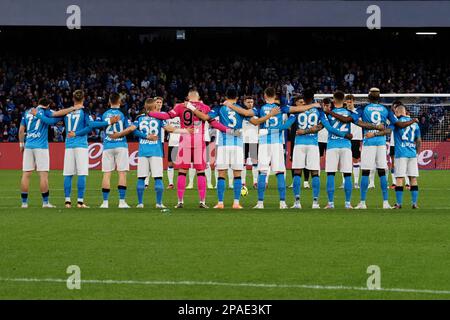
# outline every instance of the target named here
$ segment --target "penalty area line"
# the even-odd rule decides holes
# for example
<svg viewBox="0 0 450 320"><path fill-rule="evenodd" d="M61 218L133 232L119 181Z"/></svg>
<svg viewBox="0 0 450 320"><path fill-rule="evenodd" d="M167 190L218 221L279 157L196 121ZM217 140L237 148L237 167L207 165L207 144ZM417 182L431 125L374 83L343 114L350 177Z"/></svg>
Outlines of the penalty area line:
<svg viewBox="0 0 450 320"><path fill-rule="evenodd" d="M278 284L274 283L270 284L262 283L236 283L209 281L172 281L154 280L150 281L140 280L117 280L83 279L79 281L82 284L103 284L124 285L173 286L211 286L234 287L272 288L291 289L333 290L359 291L382 292L397 292L408 293L431 294L450 295L450 290L411 289L407 288L390 288L370 289L366 287L361 287L334 285L319 285L297 284ZM66 283L68 279L44 278L0 278L0 282L33 282L62 283Z"/></svg>

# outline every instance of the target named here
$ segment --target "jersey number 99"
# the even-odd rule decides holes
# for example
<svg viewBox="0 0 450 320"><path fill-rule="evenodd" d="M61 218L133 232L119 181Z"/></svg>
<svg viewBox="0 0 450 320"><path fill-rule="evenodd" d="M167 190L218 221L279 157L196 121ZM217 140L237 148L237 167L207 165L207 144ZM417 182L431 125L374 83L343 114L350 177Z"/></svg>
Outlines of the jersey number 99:
<svg viewBox="0 0 450 320"><path fill-rule="evenodd" d="M317 114L313 113L312 113L308 115L304 113L300 113L297 118L298 124L298 128L303 130L309 128L313 127L313 126L317 125L318 121L318 117Z"/></svg>

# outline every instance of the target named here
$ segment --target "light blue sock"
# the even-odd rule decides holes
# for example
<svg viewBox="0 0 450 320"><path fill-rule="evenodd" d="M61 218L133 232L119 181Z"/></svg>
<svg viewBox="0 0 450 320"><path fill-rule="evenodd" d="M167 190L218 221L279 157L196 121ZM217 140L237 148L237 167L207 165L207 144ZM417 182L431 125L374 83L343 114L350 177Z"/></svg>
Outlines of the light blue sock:
<svg viewBox="0 0 450 320"><path fill-rule="evenodd" d="M225 187L225 178L219 177L217 183L217 195L219 203L224 201Z"/></svg>
<svg viewBox="0 0 450 320"><path fill-rule="evenodd" d="M279 195L280 201L285 201L286 197L286 183L284 173L278 173L277 175L276 173L277 180L277 184Z"/></svg>
<svg viewBox="0 0 450 320"><path fill-rule="evenodd" d="M239 201L240 199L242 186L242 182L241 177L234 177L233 185L234 195L234 200L235 200Z"/></svg>
<svg viewBox="0 0 450 320"><path fill-rule="evenodd" d="M404 190L403 186L396 186L395 190L396 198L396 202L398 205L402 205L403 201L403 190Z"/></svg>
<svg viewBox="0 0 450 320"><path fill-rule="evenodd" d="M316 202L317 201L319 196L320 190L320 179L318 175L313 175L312 178L312 182L313 198Z"/></svg>
<svg viewBox="0 0 450 320"><path fill-rule="evenodd" d="M126 195L126 191L127 187L125 186L120 186L119 184L118 188L119 198L121 200L125 200Z"/></svg>
<svg viewBox="0 0 450 320"><path fill-rule="evenodd" d="M388 199L388 184L386 174L379 176L380 180L380 185L382 192L383 201L387 201Z"/></svg>
<svg viewBox="0 0 450 320"><path fill-rule="evenodd" d="M28 202L28 192L22 192L21 195L22 204L27 204Z"/></svg>
<svg viewBox="0 0 450 320"><path fill-rule="evenodd" d="M335 183L335 175L333 174L328 174L327 177L327 190L328 200L330 203L334 202Z"/></svg>
<svg viewBox="0 0 450 320"><path fill-rule="evenodd" d="M411 186L411 190L410 188L412 200L412 204L417 205L419 189L418 190L418 186Z"/></svg>
<svg viewBox="0 0 450 320"><path fill-rule="evenodd" d="M78 176L77 184L78 194L78 199L84 199L84 197L86 186L86 176Z"/></svg>
<svg viewBox="0 0 450 320"><path fill-rule="evenodd" d="M264 200L264 196L266 184L266 174L259 173L258 178L257 186L258 192L258 201L262 201Z"/></svg>
<svg viewBox="0 0 450 320"><path fill-rule="evenodd" d="M350 202L351 201L352 189L352 182L351 175L347 176L344 176L344 182L345 200L346 202Z"/></svg>
<svg viewBox="0 0 450 320"><path fill-rule="evenodd" d="M44 193L42 193L43 204L48 204L49 200L48 201L49 197L49 191L48 191Z"/></svg>
<svg viewBox="0 0 450 320"><path fill-rule="evenodd" d="M360 188L360 197L361 201L366 201L367 194L369 182L369 176L367 175L362 175L361 179Z"/></svg>
<svg viewBox="0 0 450 320"><path fill-rule="evenodd" d="M71 194L72 186L72 180L73 176L64 176L64 193L66 198L70 198Z"/></svg>
<svg viewBox="0 0 450 320"><path fill-rule="evenodd" d="M296 202L300 200L301 192L301 176L297 174L294 174L293 179L293 191Z"/></svg>
<svg viewBox="0 0 450 320"><path fill-rule="evenodd" d="M110 192L110 189L102 188L103 199L104 201L108 201Z"/></svg>
<svg viewBox="0 0 450 320"><path fill-rule="evenodd" d="M143 204L143 196L145 188L145 178L138 178L137 185L137 190L138 204Z"/></svg>
<svg viewBox="0 0 450 320"><path fill-rule="evenodd" d="M155 178L155 186L154 186L156 194L156 203L160 205L162 204L163 195L164 189L162 178Z"/></svg>

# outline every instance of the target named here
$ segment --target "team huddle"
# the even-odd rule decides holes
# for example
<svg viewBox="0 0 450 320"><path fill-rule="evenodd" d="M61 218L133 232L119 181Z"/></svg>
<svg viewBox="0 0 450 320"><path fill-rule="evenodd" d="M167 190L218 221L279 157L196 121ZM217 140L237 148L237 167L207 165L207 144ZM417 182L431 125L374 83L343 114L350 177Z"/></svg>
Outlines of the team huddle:
<svg viewBox="0 0 450 320"><path fill-rule="evenodd" d="M23 116L19 132L20 147L23 152L23 173L21 185L22 208L28 207L29 178L34 170L39 172L43 207L54 207L49 201L48 173L49 169L48 126L64 120L67 134L65 144L64 167L65 208L71 208L72 178L77 175L77 207L86 208L84 197L89 166L88 145L87 136L95 128L105 128L102 161L103 178L102 183L103 202L99 208L109 208L111 172L118 171L119 208L130 208L126 201L127 177L129 166L127 135L134 135L139 141L137 173L137 208L144 208L144 193L150 177L154 179L154 189L156 196L156 208L167 209L163 202L164 187L163 180L164 132L169 134L168 170L169 188L173 188L173 170L179 170L176 184L178 201L176 208L183 208L188 173L196 170L199 208L208 208L206 201L207 186L211 187L211 154L207 137L210 130L216 131L215 156L217 199L216 209L223 209L227 174L234 194L233 209L242 209L240 200L246 179L246 167L250 159L254 183L259 199L254 209L263 209L268 178L271 173L275 173L279 199L279 209L289 209L286 200L286 131L293 133L292 166L294 203L290 208L301 209L301 194L302 174L306 182L310 174L312 183L313 209L319 209L321 155L325 153L325 163L327 203L325 209L334 209L336 171L342 173L346 209L353 209L351 202L353 188L360 188L360 200L355 209L367 209L366 200L371 173L378 172L384 209L402 208L404 181L409 180L413 208L417 208L418 190L417 180L418 174L417 154L420 148L420 132L416 119L410 118L404 105L397 101L389 108L380 103L380 90L372 87L368 95L369 104L355 110L352 96L336 90L331 101L315 102L313 90L306 90L302 96L296 97L287 105L280 106L275 89L269 87L264 92L265 104L256 109L252 97L244 97L244 106L238 105L238 92L228 88L222 105L212 109L201 101L197 90L190 90L184 103L177 104L168 112L161 112L162 98L146 99L143 113L132 123L121 109L120 94L112 93L109 98L110 108L102 116L101 121L94 121L84 106L84 93L78 89L73 94L73 107L51 112L47 98L40 99L38 107L27 110ZM392 208L388 201L386 138L389 134L393 137L394 149L396 204ZM358 185L360 167L362 180ZM323 134L327 135L324 146Z"/></svg>

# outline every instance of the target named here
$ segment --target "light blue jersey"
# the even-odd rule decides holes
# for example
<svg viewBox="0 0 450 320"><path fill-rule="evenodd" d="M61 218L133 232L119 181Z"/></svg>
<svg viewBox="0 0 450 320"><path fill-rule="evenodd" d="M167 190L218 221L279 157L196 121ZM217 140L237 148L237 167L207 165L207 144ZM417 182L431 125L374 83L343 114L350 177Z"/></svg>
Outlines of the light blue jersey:
<svg viewBox="0 0 450 320"><path fill-rule="evenodd" d="M341 136L334 134L336 133L329 132L328 140L327 149L340 148L351 148L351 141ZM344 123L330 115L327 115L327 119L332 127L345 135L346 134L350 133L351 128L350 123ZM347 117L352 117L355 121L359 116L345 108L341 107L342 108L333 108L333 112L340 115Z"/></svg>
<svg viewBox="0 0 450 320"><path fill-rule="evenodd" d="M154 118L147 115L140 115L133 124L138 128L134 132L135 136L139 137L139 142L138 157L163 157L163 129L166 125L166 121ZM158 140L152 141L145 138L149 135L158 135Z"/></svg>
<svg viewBox="0 0 450 320"><path fill-rule="evenodd" d="M76 136L71 138L67 134L65 144L66 149L75 148L88 148L87 134L92 130L91 123L93 121L91 117L88 112L84 109L79 109L68 114L64 116L64 121L67 133L72 131L76 132Z"/></svg>
<svg viewBox="0 0 450 320"><path fill-rule="evenodd" d="M387 108L383 105L374 103L370 103L361 110L361 117L362 121L371 124L378 125L382 124L386 127L390 124L395 124L398 120L392 112L392 111ZM386 136L374 136L376 137L368 138L364 137L363 141L363 145L368 146L386 146ZM364 129L364 134L368 132L378 132L378 130L372 130Z"/></svg>
<svg viewBox="0 0 450 320"><path fill-rule="evenodd" d="M313 108L304 112L296 114L290 115L296 117L298 129L306 130L311 128L317 125L321 122L321 114L317 108ZM295 145L318 145L318 132L309 134L301 135L296 135L295 140Z"/></svg>
<svg viewBox="0 0 450 320"><path fill-rule="evenodd" d="M26 126L26 130L25 149L48 149L48 126L53 125L63 119L59 118L51 118L52 111L48 109L43 108L39 106L37 109L37 113L36 117L31 114L29 110L25 111L21 120L21 125ZM44 120L40 118L46 118Z"/></svg>
<svg viewBox="0 0 450 320"><path fill-rule="evenodd" d="M221 107L215 108L208 113L208 116L213 119L217 117L219 118L219 122L225 126L231 129L242 129L243 120L247 119L235 111L226 106L222 105ZM217 139L217 146L243 146L243 140L241 136L235 136L228 134L224 132L219 132ZM234 104L238 107L242 107L236 104Z"/></svg>
<svg viewBox="0 0 450 320"><path fill-rule="evenodd" d="M283 123L283 113L285 114L289 112L289 107L285 106L281 108L280 113L274 116L273 116L263 123L260 124L260 129L271 129L267 135L263 135L259 137L259 144L284 144L284 137L283 130L274 129L279 126ZM264 117L269 114L272 109L279 106L275 104L264 104L260 109L254 108L253 111L255 116L259 118Z"/></svg>
<svg viewBox="0 0 450 320"><path fill-rule="evenodd" d="M343 138L349 132L344 132L331 126L328 120L322 110L317 108L313 108L303 112L299 113L291 114L286 122L282 124L275 127L270 127L269 132L273 130L288 130L296 121L298 129L306 130L311 129L321 123L323 127L327 129L329 133ZM296 135L294 143L296 145L313 145L318 146L318 132L300 135Z"/></svg>
<svg viewBox="0 0 450 320"><path fill-rule="evenodd" d="M395 158L414 158L417 156L416 143L416 139L421 137L420 129L417 123L413 123L413 124L405 128L394 128L395 152ZM397 120L401 122L406 122L412 120L409 116L402 116Z"/></svg>
<svg viewBox="0 0 450 320"><path fill-rule="evenodd" d="M128 148L127 140L125 136L115 139L108 137L114 133L119 132L125 129L129 126L129 121L124 115L118 107L109 109L103 114L102 119L104 121L109 121L110 118L116 116L120 116L120 120L113 124L107 126L105 132L106 135L104 139L103 144L105 150L109 149L120 148Z"/></svg>

